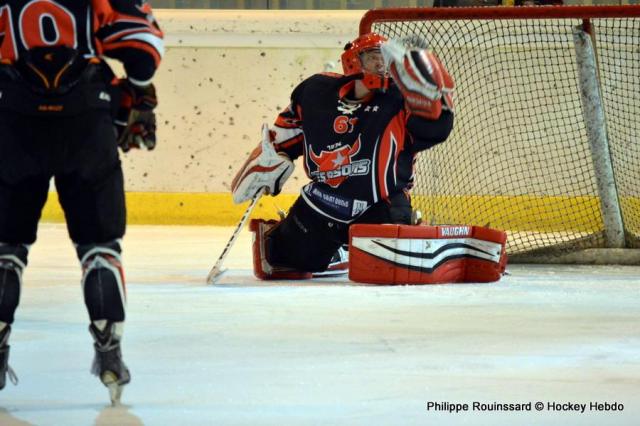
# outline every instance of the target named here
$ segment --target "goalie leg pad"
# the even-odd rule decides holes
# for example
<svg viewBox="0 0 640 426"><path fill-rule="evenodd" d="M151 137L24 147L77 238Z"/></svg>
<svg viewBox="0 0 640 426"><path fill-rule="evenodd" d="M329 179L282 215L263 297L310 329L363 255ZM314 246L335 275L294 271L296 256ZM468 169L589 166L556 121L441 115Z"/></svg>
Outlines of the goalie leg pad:
<svg viewBox="0 0 640 426"><path fill-rule="evenodd" d="M441 283L490 282L498 281L505 270L507 259L505 248L507 236L505 232L488 228L473 226L421 226L399 225L352 225L350 229L350 243L349 278L357 282L377 284L437 284Z"/></svg>
<svg viewBox="0 0 640 426"><path fill-rule="evenodd" d="M267 256L267 243L266 239L267 235L279 222L274 220L252 219L249 224L249 228L253 235L253 241L252 245L253 255L253 263L254 275L261 280L275 280L279 279L288 280L299 280L311 278L311 273L297 270L290 268L275 266L270 263Z"/></svg>

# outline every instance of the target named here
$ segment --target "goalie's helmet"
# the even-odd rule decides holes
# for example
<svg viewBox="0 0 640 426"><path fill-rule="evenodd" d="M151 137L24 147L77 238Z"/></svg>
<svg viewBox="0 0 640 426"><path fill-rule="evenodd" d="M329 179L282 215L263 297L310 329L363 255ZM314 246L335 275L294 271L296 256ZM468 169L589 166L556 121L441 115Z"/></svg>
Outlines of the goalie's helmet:
<svg viewBox="0 0 640 426"><path fill-rule="evenodd" d="M381 35L374 33L368 33L360 36L351 42L346 44L341 59L343 70L345 75L351 75L364 72L362 67L361 56L364 52L371 50L380 50L382 44L387 41L387 38Z"/></svg>

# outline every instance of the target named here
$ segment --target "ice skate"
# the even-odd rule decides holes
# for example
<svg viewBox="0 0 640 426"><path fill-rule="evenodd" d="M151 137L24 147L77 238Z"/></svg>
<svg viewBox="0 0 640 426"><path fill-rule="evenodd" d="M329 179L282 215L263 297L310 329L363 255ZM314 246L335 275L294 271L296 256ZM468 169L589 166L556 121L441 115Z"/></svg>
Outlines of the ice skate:
<svg viewBox="0 0 640 426"><path fill-rule="evenodd" d="M108 388L112 405L119 405L124 385L130 383L130 373L122 359L119 336L115 332L117 324L107 322L106 327L101 331L95 324L91 324L89 329L94 339L95 356L91 371L94 375L98 376L104 385Z"/></svg>
<svg viewBox="0 0 640 426"><path fill-rule="evenodd" d="M6 384L6 379L8 375L10 381L16 386L18 382L18 379L14 371L8 364L9 351L10 347L7 343L8 339L11 329L9 325L6 325L0 332L0 391L4 388Z"/></svg>
<svg viewBox="0 0 640 426"><path fill-rule="evenodd" d="M333 256L330 263L324 271L315 272L311 275L315 278L320 278L333 277L345 275L348 273L349 260L347 247L346 245L340 247Z"/></svg>

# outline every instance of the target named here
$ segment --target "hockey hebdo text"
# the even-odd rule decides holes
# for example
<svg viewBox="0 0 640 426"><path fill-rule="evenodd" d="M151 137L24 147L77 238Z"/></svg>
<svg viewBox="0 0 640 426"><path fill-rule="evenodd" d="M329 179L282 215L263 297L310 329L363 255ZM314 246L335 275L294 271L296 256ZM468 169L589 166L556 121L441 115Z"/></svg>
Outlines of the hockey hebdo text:
<svg viewBox="0 0 640 426"><path fill-rule="evenodd" d="M426 406L427 412L447 412L452 414L464 412L572 412L580 414L600 412L620 412L624 411L624 404L614 401L598 401L580 402L558 401L544 401L513 403L487 402L479 402L477 401L465 403L441 401L427 401Z"/></svg>

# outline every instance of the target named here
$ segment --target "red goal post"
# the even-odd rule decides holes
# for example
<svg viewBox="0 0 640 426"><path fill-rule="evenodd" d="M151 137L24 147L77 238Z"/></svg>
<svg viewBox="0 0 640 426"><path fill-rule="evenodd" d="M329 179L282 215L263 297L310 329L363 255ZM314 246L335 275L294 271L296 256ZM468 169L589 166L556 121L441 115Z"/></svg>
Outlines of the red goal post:
<svg viewBox="0 0 640 426"><path fill-rule="evenodd" d="M627 18L640 17L640 5L623 5L619 6L558 6L514 7L457 7L435 8L389 8L373 9L366 12L360 22L359 33L364 34L372 31L374 24L385 22L442 20L461 20L532 19L565 19L576 18L580 19L607 18Z"/></svg>
<svg viewBox="0 0 640 426"><path fill-rule="evenodd" d="M388 37L404 40L407 45L426 46L435 51L456 80L456 121L449 141L417 156L414 202L429 224L455 224L486 225L509 232L507 249L512 259L523 261L556 261L640 263L639 250L624 250L640 248L640 5L622 6L584 6L373 9L367 12L360 21L360 34L375 31Z"/></svg>

